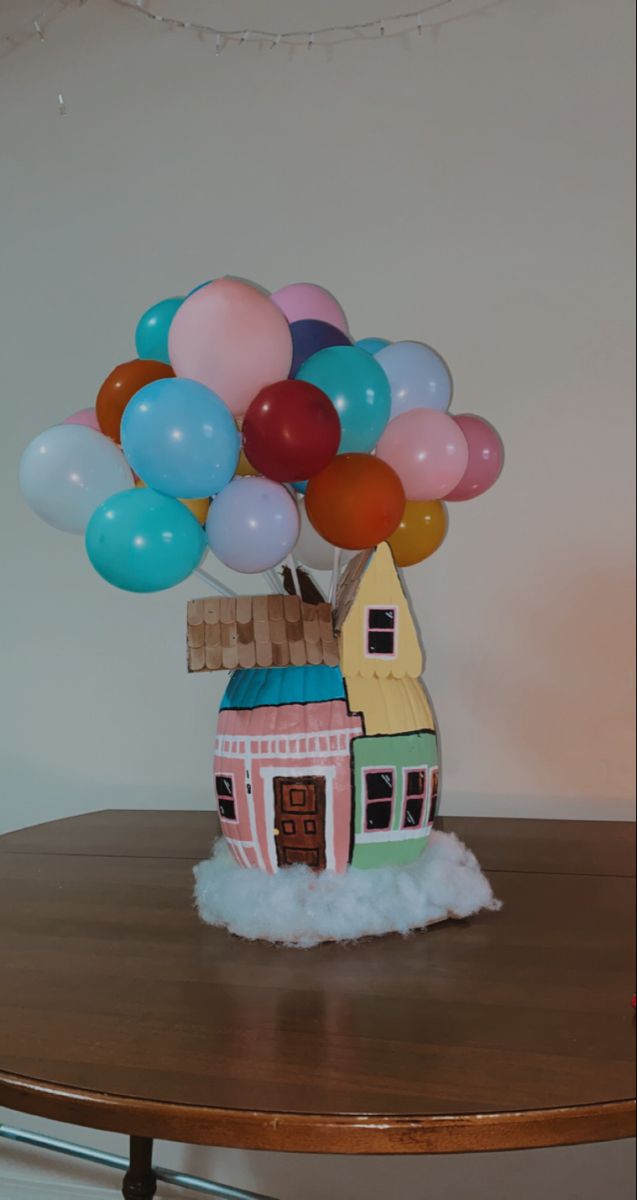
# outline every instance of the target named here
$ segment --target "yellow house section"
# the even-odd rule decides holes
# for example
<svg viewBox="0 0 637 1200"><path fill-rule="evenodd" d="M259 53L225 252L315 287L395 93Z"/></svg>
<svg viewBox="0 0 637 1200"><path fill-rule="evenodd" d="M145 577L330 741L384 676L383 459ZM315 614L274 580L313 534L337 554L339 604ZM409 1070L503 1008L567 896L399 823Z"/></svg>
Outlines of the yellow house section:
<svg viewBox="0 0 637 1200"><path fill-rule="evenodd" d="M418 679L423 669L422 654L411 613L396 570L390 548L386 543L381 543L369 563L359 584L357 593L340 632L340 666L349 686L356 676L366 680L391 678L395 680L407 677ZM367 607L378 608L394 607L397 611L396 630L396 656L391 658L366 655Z"/></svg>
<svg viewBox="0 0 637 1200"><path fill-rule="evenodd" d="M409 676L398 679L380 679L352 676L346 679L348 706L351 713L360 713L364 719L365 734L369 736L380 734L394 734L424 730L435 730L434 717L425 691L420 681Z"/></svg>

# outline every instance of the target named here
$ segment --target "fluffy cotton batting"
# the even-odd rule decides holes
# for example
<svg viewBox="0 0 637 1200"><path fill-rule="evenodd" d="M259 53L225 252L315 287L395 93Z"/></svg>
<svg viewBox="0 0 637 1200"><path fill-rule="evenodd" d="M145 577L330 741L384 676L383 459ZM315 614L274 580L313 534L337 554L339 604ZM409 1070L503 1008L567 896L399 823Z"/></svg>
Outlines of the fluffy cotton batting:
<svg viewBox="0 0 637 1200"><path fill-rule="evenodd" d="M325 941L346 941L396 932L404 934L451 917L464 918L483 909L498 910L500 906L473 853L452 833L432 832L425 851L411 865L365 869L349 868L343 875L328 871L317 873L304 865L293 865L273 874L238 866L222 838L216 843L211 858L194 867L196 907L203 920L247 939L268 941L306 949Z"/></svg>

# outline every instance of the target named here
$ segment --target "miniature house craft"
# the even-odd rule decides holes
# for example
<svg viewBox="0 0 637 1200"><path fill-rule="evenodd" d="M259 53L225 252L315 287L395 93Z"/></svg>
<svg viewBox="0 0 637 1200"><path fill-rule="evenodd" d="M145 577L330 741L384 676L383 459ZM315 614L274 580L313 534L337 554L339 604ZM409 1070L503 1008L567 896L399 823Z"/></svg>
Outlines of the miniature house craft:
<svg viewBox="0 0 637 1200"><path fill-rule="evenodd" d="M352 559L342 577L334 609L326 602L307 604L294 594L193 600L188 604L188 660L190 672L229 670L233 671L221 704L215 750L214 777L222 834L237 864L271 873L295 864L342 873L349 867L366 868L409 864L422 853L436 814L439 786L439 759L434 717L420 678L424 666L417 632L389 546L385 543Z"/></svg>

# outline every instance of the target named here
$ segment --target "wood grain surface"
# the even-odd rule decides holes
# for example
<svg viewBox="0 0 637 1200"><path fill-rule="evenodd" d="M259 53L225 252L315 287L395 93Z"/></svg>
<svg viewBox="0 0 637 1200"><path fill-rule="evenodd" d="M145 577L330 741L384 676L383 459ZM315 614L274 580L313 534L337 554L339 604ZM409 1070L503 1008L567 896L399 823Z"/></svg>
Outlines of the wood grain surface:
<svg viewBox="0 0 637 1200"><path fill-rule="evenodd" d="M192 905L192 864L206 855L216 829L210 813L120 812L88 814L0 838L0 1103L22 1111L131 1134L238 1147L352 1153L418 1153L516 1148L625 1137L634 1131L633 900L632 825L470 818L444 821L477 851L504 906L502 912L437 926L426 933L297 951L243 941L200 923Z"/></svg>

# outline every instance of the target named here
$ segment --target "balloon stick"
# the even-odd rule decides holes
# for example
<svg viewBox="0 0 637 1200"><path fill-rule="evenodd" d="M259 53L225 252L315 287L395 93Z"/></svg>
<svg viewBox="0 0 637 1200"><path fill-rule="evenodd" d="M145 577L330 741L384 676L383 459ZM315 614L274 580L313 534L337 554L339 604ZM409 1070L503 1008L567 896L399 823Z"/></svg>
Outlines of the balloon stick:
<svg viewBox="0 0 637 1200"><path fill-rule="evenodd" d="M201 568L196 568L194 574L203 580L219 595L232 598L238 594L227 587L207 572Z"/></svg>
<svg viewBox="0 0 637 1200"><path fill-rule="evenodd" d="M296 593L300 598L301 594L301 589L295 560L293 555L291 552L286 559L286 563L290 571L294 585Z"/></svg>
<svg viewBox="0 0 637 1200"><path fill-rule="evenodd" d="M282 583L275 569L272 569L264 572L264 576L276 593L281 594L285 591L284 590Z"/></svg>
<svg viewBox="0 0 637 1200"><path fill-rule="evenodd" d="M329 600L330 604L334 605L336 599L341 559L341 549L335 545L334 549L332 575L330 583L329 594Z"/></svg>

